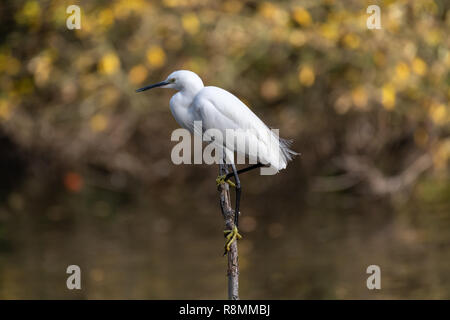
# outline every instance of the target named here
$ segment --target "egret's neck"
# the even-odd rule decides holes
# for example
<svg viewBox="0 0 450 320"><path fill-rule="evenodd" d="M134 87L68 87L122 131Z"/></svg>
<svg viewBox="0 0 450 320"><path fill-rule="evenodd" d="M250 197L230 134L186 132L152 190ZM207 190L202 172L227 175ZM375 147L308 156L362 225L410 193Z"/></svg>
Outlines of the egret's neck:
<svg viewBox="0 0 450 320"><path fill-rule="evenodd" d="M173 115L177 122L183 127L193 132L193 123L195 119L194 113L192 108L190 108L196 96L204 87L203 83L201 79L197 77L191 80L193 81L187 81L181 86L179 88L175 88L179 90L171 99L170 102L170 108Z"/></svg>
<svg viewBox="0 0 450 320"><path fill-rule="evenodd" d="M205 88L203 84L200 80L200 82L192 82L184 85L182 89L178 93L183 96L185 101L189 101L188 107L192 101L201 89Z"/></svg>
<svg viewBox="0 0 450 320"><path fill-rule="evenodd" d="M203 87L190 87L184 88L171 97L170 104L170 109L175 119L180 126L193 132L194 113L192 108L190 108L195 97L202 88Z"/></svg>

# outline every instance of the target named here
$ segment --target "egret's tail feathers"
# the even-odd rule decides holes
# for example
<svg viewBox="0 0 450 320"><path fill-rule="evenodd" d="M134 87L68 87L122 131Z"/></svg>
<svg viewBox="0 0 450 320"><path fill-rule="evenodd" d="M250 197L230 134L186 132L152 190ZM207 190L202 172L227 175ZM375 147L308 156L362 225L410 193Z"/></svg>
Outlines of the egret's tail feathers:
<svg viewBox="0 0 450 320"><path fill-rule="evenodd" d="M277 136L274 136L275 141L277 142L275 149L272 149L272 155L269 162L271 167L275 169L277 172L286 168L288 162L293 160L296 155L300 154L290 149L293 142L292 140L287 140Z"/></svg>
<svg viewBox="0 0 450 320"><path fill-rule="evenodd" d="M293 160L295 156L300 155L300 153L298 153L290 149L291 145L292 145L293 141L292 139L284 139L280 137L279 140L280 145L280 149L282 156L286 163Z"/></svg>

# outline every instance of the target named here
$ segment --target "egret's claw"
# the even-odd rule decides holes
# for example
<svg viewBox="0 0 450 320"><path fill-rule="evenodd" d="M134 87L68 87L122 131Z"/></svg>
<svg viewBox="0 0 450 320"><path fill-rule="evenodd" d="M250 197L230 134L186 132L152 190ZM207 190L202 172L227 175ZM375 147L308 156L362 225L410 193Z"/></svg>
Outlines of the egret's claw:
<svg viewBox="0 0 450 320"><path fill-rule="evenodd" d="M238 229L235 225L234 228L231 230L224 230L224 236L226 237L227 241L225 245L225 249L224 256L228 251L229 253L231 245L234 241L242 239L242 236L239 234Z"/></svg>
<svg viewBox="0 0 450 320"><path fill-rule="evenodd" d="M217 186L219 186L221 184L228 183L230 186L235 187L237 186L229 179L228 178L225 182L226 175L219 175L216 180Z"/></svg>

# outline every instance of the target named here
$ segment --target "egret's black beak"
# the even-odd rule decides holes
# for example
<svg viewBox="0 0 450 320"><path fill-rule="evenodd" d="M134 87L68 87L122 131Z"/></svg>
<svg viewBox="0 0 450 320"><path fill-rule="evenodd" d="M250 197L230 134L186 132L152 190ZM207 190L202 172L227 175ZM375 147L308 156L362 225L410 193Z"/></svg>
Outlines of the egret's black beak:
<svg viewBox="0 0 450 320"><path fill-rule="evenodd" d="M136 90L136 92L140 92L144 91L157 87L163 86L171 83L168 81L163 81L161 82L144 87Z"/></svg>

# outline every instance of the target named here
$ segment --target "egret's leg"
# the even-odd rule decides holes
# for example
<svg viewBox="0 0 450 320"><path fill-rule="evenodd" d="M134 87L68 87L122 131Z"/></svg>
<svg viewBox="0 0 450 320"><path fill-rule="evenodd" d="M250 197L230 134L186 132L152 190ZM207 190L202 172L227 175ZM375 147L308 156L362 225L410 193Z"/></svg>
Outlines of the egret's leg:
<svg viewBox="0 0 450 320"><path fill-rule="evenodd" d="M235 183L234 183L229 179L235 174L232 172L225 175L219 175L216 179L216 181L217 185L225 183L225 182L229 184L230 186L235 187L236 187ZM265 166L265 165L264 165L260 163L254 165L238 170L237 173L239 174L258 168Z"/></svg>
<svg viewBox="0 0 450 320"><path fill-rule="evenodd" d="M235 225L231 230L226 230L225 229L224 234L227 239L225 246L225 250L224 255L229 251L230 251L231 243L237 239L241 239L242 237L237 231L237 229ZM217 184L225 183L225 179L225 178L228 173L227 165L225 165L224 168L224 173L226 174L219 176L216 180ZM229 181L226 181L228 183L233 186L235 186L235 184L231 181L227 179ZM224 162L222 163L226 164L226 154L224 151Z"/></svg>
<svg viewBox="0 0 450 320"><path fill-rule="evenodd" d="M225 253L229 251L230 249L231 244L235 241L242 238L238 231L238 224L240 211L239 210L240 205L241 187L239 178L238 173L234 164L231 164L232 169L235 180L236 193L236 197L234 221L234 226L232 230L225 230L226 237L228 241L226 242L225 249Z"/></svg>
<svg viewBox="0 0 450 320"><path fill-rule="evenodd" d="M244 173L252 170L255 169L265 166L264 164L258 163L257 164L238 170L237 173L238 174ZM229 179L233 176L235 176L234 172L231 172L224 176L223 181L228 182L229 182Z"/></svg>
<svg viewBox="0 0 450 320"><path fill-rule="evenodd" d="M238 223L240 211L239 212L240 204L241 190L241 186L238 173L234 164L231 164L232 170L232 174L234 175L235 181L236 194L235 213L235 217L234 217L236 229L238 227Z"/></svg>

